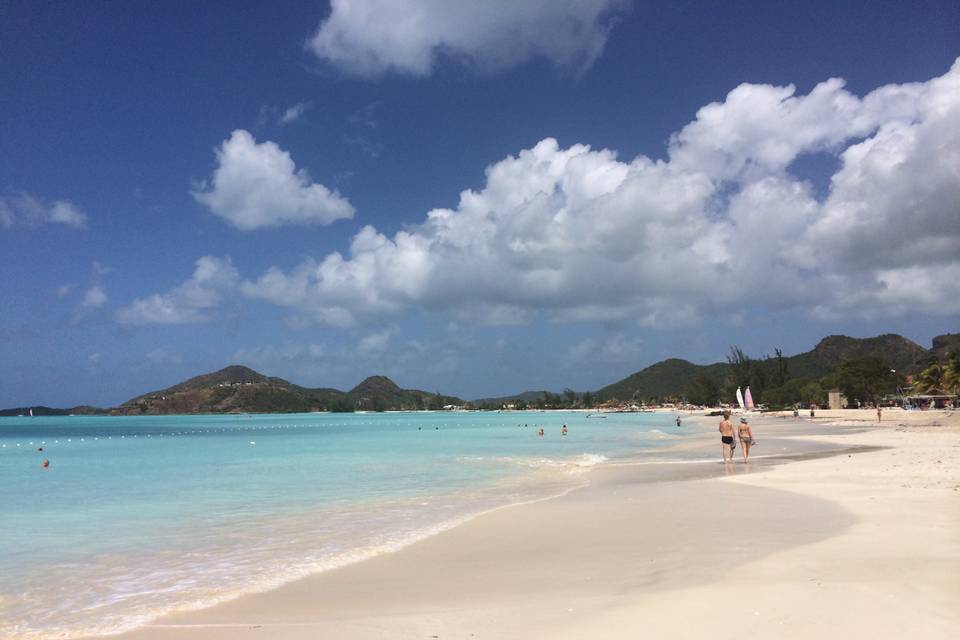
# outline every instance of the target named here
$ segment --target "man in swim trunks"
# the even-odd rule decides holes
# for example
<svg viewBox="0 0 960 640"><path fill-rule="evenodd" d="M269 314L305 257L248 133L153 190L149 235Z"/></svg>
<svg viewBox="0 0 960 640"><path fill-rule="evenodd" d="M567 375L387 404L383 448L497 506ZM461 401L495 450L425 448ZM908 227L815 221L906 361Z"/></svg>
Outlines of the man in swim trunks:
<svg viewBox="0 0 960 640"><path fill-rule="evenodd" d="M734 441L733 439L734 427L730 420L731 411L728 409L723 410L723 419L719 425L719 432L721 433L722 451L723 462L727 463L729 457L729 462L733 462L733 451Z"/></svg>

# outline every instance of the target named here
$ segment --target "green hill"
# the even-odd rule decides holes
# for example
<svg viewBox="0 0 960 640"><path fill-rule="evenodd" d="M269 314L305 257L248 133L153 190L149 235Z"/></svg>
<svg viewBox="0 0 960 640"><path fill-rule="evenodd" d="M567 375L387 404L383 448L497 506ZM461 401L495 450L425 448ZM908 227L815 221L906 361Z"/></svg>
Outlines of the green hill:
<svg viewBox="0 0 960 640"><path fill-rule="evenodd" d="M946 334L935 337L932 342L933 346L931 351L932 355L942 362L953 352L960 352L960 333L954 333L952 334Z"/></svg>
<svg viewBox="0 0 960 640"><path fill-rule="evenodd" d="M787 358L790 375L794 377L818 377L830 373L837 365L846 360L868 357L878 357L892 368L907 374L915 373L921 369L929 356L930 352L907 338L894 334L884 334L876 337L860 339L839 335L828 336L820 341L813 350Z"/></svg>
<svg viewBox="0 0 960 640"><path fill-rule="evenodd" d="M725 375L729 366L725 363L718 363L710 365L698 365L682 359L669 359L657 363L597 391L595 395L596 399L601 402L617 399L623 401L681 395L689 382L699 374L703 374L720 383Z"/></svg>
<svg viewBox="0 0 960 640"><path fill-rule="evenodd" d="M862 339L839 335L824 337L811 351L783 358L789 378L819 378L830 373L843 361L857 358L876 357L901 373L910 374L918 372L932 355L939 357L955 345L960 346L960 334L948 334L933 339L934 351L927 350L907 338L894 334L886 334L875 337ZM652 398L681 397L691 380L703 374L721 387L728 383L732 366L727 362L699 365L680 359L669 359L657 363L597 391L597 401L617 400L626 401ZM772 380L778 363L775 359L757 361Z"/></svg>
<svg viewBox="0 0 960 640"><path fill-rule="evenodd" d="M384 410L439 408L447 404L463 404L461 400L417 390L403 390L385 376L374 376L365 380L349 392L326 388L313 389L299 386L277 377L269 377L243 366L233 365L212 373L197 376L162 390L150 392L127 401L110 413L122 415L143 415L214 413L280 413L324 411Z"/></svg>

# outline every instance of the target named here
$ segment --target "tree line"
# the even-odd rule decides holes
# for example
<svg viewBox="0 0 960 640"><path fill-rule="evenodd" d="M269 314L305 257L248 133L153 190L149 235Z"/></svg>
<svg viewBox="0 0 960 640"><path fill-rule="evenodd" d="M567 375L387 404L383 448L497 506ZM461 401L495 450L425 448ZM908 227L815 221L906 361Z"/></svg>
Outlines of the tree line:
<svg viewBox="0 0 960 640"><path fill-rule="evenodd" d="M684 396L689 403L714 407L723 399L728 401L735 397L736 389L750 387L754 401L775 408L816 405L826 406L829 389L839 389L849 403L877 403L889 396L902 396L905 392L951 394L960 394L960 353L954 352L942 364L932 354L925 369L915 376L913 386L909 386L905 374L894 369L880 357L868 356L848 359L841 362L825 375L817 377L792 375L787 360L780 349L775 349L775 355L762 358L751 358L738 347L732 345L727 357L729 369L725 380L720 381L700 373L685 387Z"/></svg>

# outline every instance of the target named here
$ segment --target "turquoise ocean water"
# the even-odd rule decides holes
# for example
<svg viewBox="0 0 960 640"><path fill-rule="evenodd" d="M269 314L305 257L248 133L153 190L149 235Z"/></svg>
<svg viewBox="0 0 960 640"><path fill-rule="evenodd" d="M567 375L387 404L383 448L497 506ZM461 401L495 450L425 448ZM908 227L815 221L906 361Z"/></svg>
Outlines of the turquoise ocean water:
<svg viewBox="0 0 960 640"><path fill-rule="evenodd" d="M603 418L577 413L481 412L214 416L0 418L0 638L72 637L127 629L171 611L204 606L398 548L493 508L560 494L584 482L584 470L607 461L656 453L690 432L663 414L608 414ZM567 437L559 434L563 423L571 429Z"/></svg>

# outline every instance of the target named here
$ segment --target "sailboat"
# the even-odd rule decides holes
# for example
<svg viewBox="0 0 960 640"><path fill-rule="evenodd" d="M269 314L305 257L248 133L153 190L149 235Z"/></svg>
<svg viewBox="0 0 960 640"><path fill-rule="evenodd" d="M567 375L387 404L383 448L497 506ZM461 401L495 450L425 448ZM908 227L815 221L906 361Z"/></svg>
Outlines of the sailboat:
<svg viewBox="0 0 960 640"><path fill-rule="evenodd" d="M745 407L744 398L740 387L738 387L736 391L736 395L737 401L741 410L744 410Z"/></svg>
<svg viewBox="0 0 960 640"><path fill-rule="evenodd" d="M747 411L752 411L754 408L754 404L751 392L748 385L745 392L745 403Z"/></svg>
<svg viewBox="0 0 960 640"><path fill-rule="evenodd" d="M34 416L33 410L31 407L29 410L29 416L32 417Z"/></svg>

